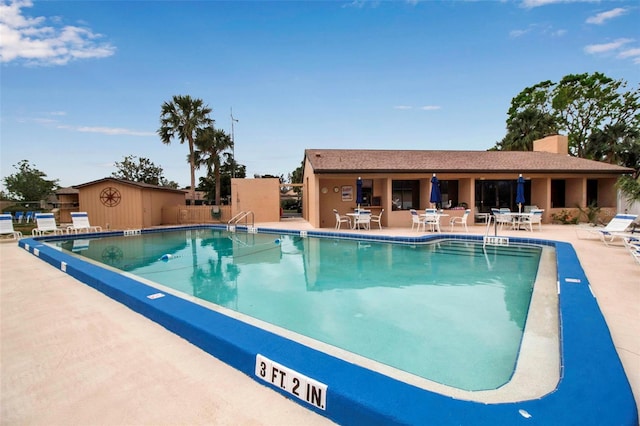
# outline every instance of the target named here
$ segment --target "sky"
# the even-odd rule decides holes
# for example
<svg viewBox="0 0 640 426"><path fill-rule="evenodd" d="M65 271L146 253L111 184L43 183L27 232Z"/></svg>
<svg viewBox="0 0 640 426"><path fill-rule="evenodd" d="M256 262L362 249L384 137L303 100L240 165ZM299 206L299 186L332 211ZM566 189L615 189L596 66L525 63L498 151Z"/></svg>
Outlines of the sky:
<svg viewBox="0 0 640 426"><path fill-rule="evenodd" d="M248 177L265 174L286 176L302 164L305 148L464 150L487 150L504 137L510 100L524 89L546 80L557 82L568 74L601 72L636 89L640 81L640 3L633 1L528 0L520 1L338 1L0 1L0 189L4 190L4 178L17 172L16 165L23 159L65 188L110 176L127 156L144 157L163 169L164 178L189 186L188 146L176 140L166 146L157 135L162 104L181 94L201 99L211 108L215 126L232 135L231 113L237 121L233 126L236 162L246 166Z"/></svg>

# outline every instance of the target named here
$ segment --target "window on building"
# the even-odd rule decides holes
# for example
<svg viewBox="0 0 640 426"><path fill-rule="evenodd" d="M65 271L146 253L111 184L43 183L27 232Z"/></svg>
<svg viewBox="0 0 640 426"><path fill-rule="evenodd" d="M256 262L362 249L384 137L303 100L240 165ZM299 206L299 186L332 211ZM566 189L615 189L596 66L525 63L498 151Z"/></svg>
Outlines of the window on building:
<svg viewBox="0 0 640 426"><path fill-rule="evenodd" d="M392 206L393 210L397 210L418 209L420 205L420 184L419 180L394 180L392 183L392 196L393 204Z"/></svg>
<svg viewBox="0 0 640 426"><path fill-rule="evenodd" d="M587 188L586 196L587 206L598 206L598 181L595 179L588 179L586 183L587 183Z"/></svg>
<svg viewBox="0 0 640 426"><path fill-rule="evenodd" d="M447 208L451 208L457 206L459 202L458 191L458 180L440 180L440 187L442 199L442 207Z"/></svg>
<svg viewBox="0 0 640 426"><path fill-rule="evenodd" d="M565 198L566 184L565 180L551 180L551 208L562 208L566 207L565 203Z"/></svg>
<svg viewBox="0 0 640 426"><path fill-rule="evenodd" d="M362 179L362 197L363 205L366 206L370 206L372 202L373 194L373 180L371 179Z"/></svg>

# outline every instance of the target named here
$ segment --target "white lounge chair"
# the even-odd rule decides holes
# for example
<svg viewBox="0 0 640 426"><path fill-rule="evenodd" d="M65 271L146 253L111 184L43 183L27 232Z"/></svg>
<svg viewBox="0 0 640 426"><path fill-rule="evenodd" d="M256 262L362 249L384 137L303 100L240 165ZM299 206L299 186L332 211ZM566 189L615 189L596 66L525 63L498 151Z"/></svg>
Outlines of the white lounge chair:
<svg viewBox="0 0 640 426"><path fill-rule="evenodd" d="M13 218L11 214L0 214L0 236L4 238L6 236L16 240L22 238L22 233L19 231L15 231L13 227Z"/></svg>
<svg viewBox="0 0 640 426"><path fill-rule="evenodd" d="M583 239L580 235L584 236L586 234L599 236L598 237L607 245L612 242L617 238L623 238L623 234L637 218L637 215L629 214L617 214L605 227L581 226L576 227L576 234L578 238Z"/></svg>
<svg viewBox="0 0 640 426"><path fill-rule="evenodd" d="M471 211L470 209L466 209L465 212L462 217L453 217L450 219L451 231L453 231L456 224L461 224L459 225L464 226L465 232L468 232L467 219Z"/></svg>
<svg viewBox="0 0 640 426"><path fill-rule="evenodd" d="M623 237L624 243L632 257L636 260L636 262L640 264L640 232L635 234L628 234Z"/></svg>
<svg viewBox="0 0 640 426"><path fill-rule="evenodd" d="M87 212L71 212L72 225L67 228L67 233L92 232L101 232L102 228L99 226L94 226L90 225L90 224Z"/></svg>
<svg viewBox="0 0 640 426"><path fill-rule="evenodd" d="M333 209L336 219L335 229L340 229L342 223L346 223L349 228L351 227L351 222L349 217L348 216L340 215L340 213L335 209Z"/></svg>
<svg viewBox="0 0 640 426"><path fill-rule="evenodd" d="M41 236L51 234L56 235L65 233L63 229L57 227L53 213L36 213L36 219L37 227L32 230L32 236Z"/></svg>
<svg viewBox="0 0 640 426"><path fill-rule="evenodd" d="M381 220L384 210L385 209L381 209L380 214L376 215L371 215L370 222L377 223L378 223L380 229L382 228L381 224Z"/></svg>

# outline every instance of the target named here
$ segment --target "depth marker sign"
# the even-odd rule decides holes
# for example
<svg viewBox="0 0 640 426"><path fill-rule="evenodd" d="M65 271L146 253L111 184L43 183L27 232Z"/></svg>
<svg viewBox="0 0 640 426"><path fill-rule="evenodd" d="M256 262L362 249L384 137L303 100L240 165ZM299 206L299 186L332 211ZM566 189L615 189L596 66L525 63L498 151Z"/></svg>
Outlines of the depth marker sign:
<svg viewBox="0 0 640 426"><path fill-rule="evenodd" d="M277 387L322 410L326 410L326 401L327 385L310 378L298 372L283 366L259 354L256 354L255 375L261 379Z"/></svg>

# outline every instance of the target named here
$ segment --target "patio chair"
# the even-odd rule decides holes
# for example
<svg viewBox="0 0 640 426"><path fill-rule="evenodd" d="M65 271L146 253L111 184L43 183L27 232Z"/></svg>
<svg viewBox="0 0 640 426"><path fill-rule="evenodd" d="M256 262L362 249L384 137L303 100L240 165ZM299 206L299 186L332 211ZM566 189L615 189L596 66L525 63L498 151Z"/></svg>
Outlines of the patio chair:
<svg viewBox="0 0 640 426"><path fill-rule="evenodd" d="M607 246L617 238L623 238L625 232L636 219L637 219L638 215L628 214L621 214L619 213L603 228L591 226L580 226L576 227L576 236L580 239L585 239L580 236L582 235L589 234L598 236Z"/></svg>
<svg viewBox="0 0 640 426"><path fill-rule="evenodd" d="M380 229L382 228L381 224L381 220L384 210L385 209L381 209L380 214L376 215L371 215L370 220L370 222L377 223L378 223Z"/></svg>
<svg viewBox="0 0 640 426"><path fill-rule="evenodd" d="M513 218L510 214L510 211L507 209L498 209L492 208L492 214L494 215L496 224L502 230L505 224L513 229Z"/></svg>
<svg viewBox="0 0 640 426"><path fill-rule="evenodd" d="M520 221L519 225L524 227L526 229L528 228L532 233L533 229L533 225L538 224L538 230L542 230L541 226L543 210L535 209L537 210L532 210L528 213L524 214L520 216Z"/></svg>
<svg viewBox="0 0 640 426"><path fill-rule="evenodd" d="M365 212L361 211L355 216L354 217L354 228L358 230L361 226L364 229L369 230L370 228L371 216L372 216L370 212Z"/></svg>
<svg viewBox="0 0 640 426"><path fill-rule="evenodd" d="M17 211L15 214L15 221L18 223L22 223L22 222L24 218L24 212L20 211Z"/></svg>
<svg viewBox="0 0 640 426"><path fill-rule="evenodd" d="M92 232L101 232L102 230L101 226L94 226L90 225L90 224L87 212L71 212L72 224L71 226L67 227L67 233Z"/></svg>
<svg viewBox="0 0 640 426"><path fill-rule="evenodd" d="M24 217L25 224L26 223L33 222L34 220L34 212L32 211L27 211Z"/></svg>
<svg viewBox="0 0 640 426"><path fill-rule="evenodd" d="M411 209L408 211L410 211L412 222L412 229L413 231L415 227L417 231L420 231L421 226L422 227L424 228L424 222L420 217L416 210L415 209Z"/></svg>
<svg viewBox="0 0 640 426"><path fill-rule="evenodd" d="M488 221L488 217L491 215L488 213L480 213L478 208L477 205L474 209L474 221L476 222L480 222L485 223Z"/></svg>
<svg viewBox="0 0 640 426"><path fill-rule="evenodd" d="M51 234L56 235L65 233L63 229L57 227L53 213L36 213L36 219L37 227L32 230L32 236L41 236Z"/></svg>
<svg viewBox="0 0 640 426"><path fill-rule="evenodd" d="M0 235L3 239L7 235L10 239L14 239L16 240L22 238L22 233L19 231L15 231L13 227L13 219L11 214L0 214Z"/></svg>
<svg viewBox="0 0 640 426"><path fill-rule="evenodd" d="M436 213L426 213L424 216L423 221L423 225L426 231L426 227L429 226L431 232L441 232L440 227L440 215Z"/></svg>
<svg viewBox="0 0 640 426"><path fill-rule="evenodd" d="M465 212L462 217L452 217L450 220L451 231L453 231L456 224L461 224L459 225L464 226L465 232L468 232L467 219L470 213L470 209L466 209Z"/></svg>
<svg viewBox="0 0 640 426"><path fill-rule="evenodd" d="M340 215L340 213L335 209L333 209L336 219L335 229L340 229L342 223L347 223L349 229L351 226L351 221L349 217L348 216Z"/></svg>

